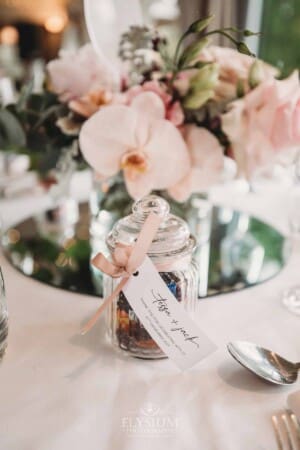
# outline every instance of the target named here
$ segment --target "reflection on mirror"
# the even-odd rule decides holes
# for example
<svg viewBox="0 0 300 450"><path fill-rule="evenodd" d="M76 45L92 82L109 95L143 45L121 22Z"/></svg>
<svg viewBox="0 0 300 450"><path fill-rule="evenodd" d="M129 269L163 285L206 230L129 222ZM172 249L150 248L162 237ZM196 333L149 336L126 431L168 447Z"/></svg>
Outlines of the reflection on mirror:
<svg viewBox="0 0 300 450"><path fill-rule="evenodd" d="M90 266L90 257L100 251L105 251L104 240L112 225L110 215L103 210L98 217L90 220L87 205L81 205L79 211L76 204L67 205L67 211L59 208L42 213L25 221L10 229L4 235L2 241L5 255L12 264L25 275L55 287L83 294L102 295L102 281L100 272ZM203 206L192 209L188 219L192 230L198 241L196 256L198 261L200 274L199 298L238 290L266 281L278 273L285 264L288 256L286 240L277 230L255 218L241 212L222 207L214 207L204 202Z"/></svg>

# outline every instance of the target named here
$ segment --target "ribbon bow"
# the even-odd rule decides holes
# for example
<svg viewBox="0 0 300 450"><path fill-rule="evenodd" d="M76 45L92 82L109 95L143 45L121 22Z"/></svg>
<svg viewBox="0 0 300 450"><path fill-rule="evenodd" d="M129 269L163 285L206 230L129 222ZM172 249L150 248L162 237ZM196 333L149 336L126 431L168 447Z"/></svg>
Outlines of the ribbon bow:
<svg viewBox="0 0 300 450"><path fill-rule="evenodd" d="M122 291L132 274L136 272L138 268L143 262L162 220L162 217L155 213L151 212L146 219L135 244L130 246L122 244L117 244L112 256L112 262L107 259L102 253L97 254L92 260L92 264L98 269L114 278L121 278L120 282L109 296L104 301L92 317L82 329L81 334L85 334L87 332L93 327L104 310L117 296Z"/></svg>

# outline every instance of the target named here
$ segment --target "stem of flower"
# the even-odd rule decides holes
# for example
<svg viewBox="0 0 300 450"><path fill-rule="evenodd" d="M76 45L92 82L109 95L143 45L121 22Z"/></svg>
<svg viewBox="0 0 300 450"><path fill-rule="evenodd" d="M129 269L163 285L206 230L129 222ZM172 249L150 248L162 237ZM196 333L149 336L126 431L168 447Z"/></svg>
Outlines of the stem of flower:
<svg viewBox="0 0 300 450"><path fill-rule="evenodd" d="M177 63L179 51L182 44L184 40L190 33L189 31L186 31L180 38L178 42L176 47L173 62L174 60L174 65L177 66Z"/></svg>
<svg viewBox="0 0 300 450"><path fill-rule="evenodd" d="M215 34L220 34L226 37L236 45L237 45L238 42L230 35L224 31L222 30L213 30L211 31L206 33L202 36L204 37Z"/></svg>

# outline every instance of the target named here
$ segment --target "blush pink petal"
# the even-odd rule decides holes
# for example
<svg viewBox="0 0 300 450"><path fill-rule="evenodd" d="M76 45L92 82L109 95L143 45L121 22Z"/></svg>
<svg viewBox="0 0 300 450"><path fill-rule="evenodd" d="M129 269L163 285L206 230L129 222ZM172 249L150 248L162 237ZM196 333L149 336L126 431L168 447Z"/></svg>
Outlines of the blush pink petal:
<svg viewBox="0 0 300 450"><path fill-rule="evenodd" d="M290 76L285 79L281 80L277 80L275 83L276 88L277 100L283 102L287 100L291 100L291 97L296 95L295 94L299 89L299 74L297 70L295 70Z"/></svg>
<svg viewBox="0 0 300 450"><path fill-rule="evenodd" d="M249 91L248 80L250 70L255 60L253 57L240 53L234 49L225 47L214 46L204 47L199 56L199 61L215 62L219 67L219 79L215 89L215 100L232 100L236 98L237 94L236 90L238 81L242 82L246 91ZM278 74L278 70L274 67L260 60L260 62L262 81L275 78Z"/></svg>
<svg viewBox="0 0 300 450"><path fill-rule="evenodd" d="M154 81L149 81L143 84L143 90L156 93L161 99L165 105L169 103L170 102L172 98L165 90L158 81L156 81L152 80Z"/></svg>
<svg viewBox="0 0 300 450"><path fill-rule="evenodd" d="M80 147L85 159L96 171L104 176L111 176L119 172L120 168L120 160L125 150L137 147L136 132L137 115L135 111L123 105L108 106L100 110L84 123L81 129L80 136Z"/></svg>
<svg viewBox="0 0 300 450"><path fill-rule="evenodd" d="M299 98L296 105L294 113L292 127L293 125L293 133L296 139L296 140L300 142L300 98Z"/></svg>
<svg viewBox="0 0 300 450"><path fill-rule="evenodd" d="M181 179L190 169L190 160L186 146L180 132L168 120L152 121L149 141L145 147L145 151L148 157L149 162L149 166L146 172L139 174L133 178L129 176L125 169L124 173L125 180L128 191L132 197L136 199L148 194L153 190L162 190L167 188Z"/></svg>
<svg viewBox="0 0 300 450"><path fill-rule="evenodd" d="M258 167L262 167L266 165L271 164L275 159L276 154L266 135L260 130L255 133L255 139L252 139L250 135L244 143L245 147L243 153L239 152L235 150L234 153L239 169L239 172L245 174L249 180Z"/></svg>
<svg viewBox="0 0 300 450"><path fill-rule="evenodd" d="M154 116L159 115L159 110L153 115L153 99L155 106L160 108L160 100L154 93L148 93L138 102L138 108L120 105L111 105L103 108L86 121L82 128L80 135L80 145L83 155L89 164L99 173L103 176L110 176L116 174L123 168L125 181L128 191L132 197L137 198L157 189L166 189L187 174L190 168L190 158L182 135L172 123L164 119L154 119ZM147 99L147 106L143 113L140 107ZM140 158L139 162L135 162L135 158Z"/></svg>
<svg viewBox="0 0 300 450"><path fill-rule="evenodd" d="M166 92L166 86L156 81L149 81L140 86L135 86L131 88L124 94L127 104L135 107L135 104L141 102L141 106L140 110L144 111L148 110L150 113L153 109L153 118L165 118L173 123L177 127L181 125L184 121L184 114L180 104L178 101L172 103L172 96ZM141 101L141 95L145 95L149 93L149 98L156 98L156 102L157 106L154 105L154 101L149 101L149 108L145 100ZM162 102L158 105L158 98ZM145 103L145 107L143 107L142 103Z"/></svg>
<svg viewBox="0 0 300 450"><path fill-rule="evenodd" d="M130 196L134 199L138 199L151 193L154 188L153 181L153 176L151 171L144 173L139 174L133 179L129 176L126 170L124 170L124 177L127 190Z"/></svg>
<svg viewBox="0 0 300 450"><path fill-rule="evenodd" d="M176 200L180 202L186 201L192 193L205 191L214 184L220 181L224 165L224 161L223 150L215 136L206 129L192 125L188 125L185 129L186 144L190 152L191 163L192 167L188 174L169 190L170 195Z"/></svg>
<svg viewBox="0 0 300 450"><path fill-rule="evenodd" d="M274 116L273 124L273 128L271 136L271 140L274 148L281 149L293 146L293 121L291 120L292 114L292 105L288 104L284 104L278 108ZM277 125L280 124L280 126Z"/></svg>
<svg viewBox="0 0 300 450"><path fill-rule="evenodd" d="M111 63L103 54L96 53L91 44L87 44L75 52L62 52L59 58L48 63L47 68L50 80L50 86L53 91L59 95L61 100L66 102L84 95L90 91L102 88L112 91L118 89L120 84L120 76L117 69Z"/></svg>
<svg viewBox="0 0 300 450"><path fill-rule="evenodd" d="M233 154L237 162L239 172L245 175L249 178L258 167L271 163L277 157L279 152L288 151L292 148L300 145L300 89L298 72L297 71L285 80L266 80L240 100L231 103L229 111L222 115L222 128L229 138Z"/></svg>
<svg viewBox="0 0 300 450"><path fill-rule="evenodd" d="M185 143L180 132L178 130L172 123L166 120L161 120L159 121L153 121L151 125L150 139L145 148L147 153L151 159L151 165L148 172L151 174L153 185L153 189L166 189L179 181L182 177L186 175L190 169L190 157Z"/></svg>
<svg viewBox="0 0 300 450"><path fill-rule="evenodd" d="M133 99L131 103L132 108L136 110L139 115L146 115L150 119L163 119L165 114L165 110L163 102L159 96L152 92L142 92Z"/></svg>
<svg viewBox="0 0 300 450"><path fill-rule="evenodd" d="M193 165L200 167L204 165L204 164L210 167L215 167L215 161L217 160L223 164L223 150L217 138L210 132L204 128L192 125L188 125L185 129L186 142L190 152Z"/></svg>
<svg viewBox="0 0 300 450"><path fill-rule="evenodd" d="M168 108L166 112L166 118L172 122L177 127L183 124L184 120L184 114L180 104L177 100L175 103L171 104Z"/></svg>
<svg viewBox="0 0 300 450"><path fill-rule="evenodd" d="M164 118L165 111L163 103L161 99L157 95L152 92L142 92L133 99L131 105L132 109L136 112L136 136L137 144L139 148L143 148L146 144L149 139L149 122L153 120L162 119Z"/></svg>

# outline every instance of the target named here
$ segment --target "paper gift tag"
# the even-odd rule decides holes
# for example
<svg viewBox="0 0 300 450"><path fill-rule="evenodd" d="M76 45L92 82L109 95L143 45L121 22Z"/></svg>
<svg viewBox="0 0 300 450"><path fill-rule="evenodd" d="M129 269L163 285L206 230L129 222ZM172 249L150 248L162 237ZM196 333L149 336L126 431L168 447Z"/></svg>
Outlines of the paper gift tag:
<svg viewBox="0 0 300 450"><path fill-rule="evenodd" d="M203 333L177 300L160 276L157 270L149 257L146 257L143 263L138 269L135 275L131 276L123 290L125 296L132 308L147 331L165 353L180 369L185 370L192 366L216 350L215 344Z"/></svg>

